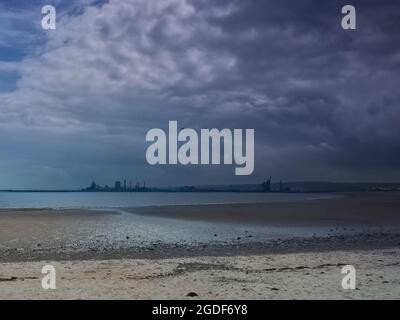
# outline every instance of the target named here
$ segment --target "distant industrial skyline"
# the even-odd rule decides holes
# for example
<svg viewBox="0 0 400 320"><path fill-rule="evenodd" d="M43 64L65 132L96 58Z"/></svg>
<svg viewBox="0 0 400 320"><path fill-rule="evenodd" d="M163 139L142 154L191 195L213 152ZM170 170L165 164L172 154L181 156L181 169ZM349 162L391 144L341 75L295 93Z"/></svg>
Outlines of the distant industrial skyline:
<svg viewBox="0 0 400 320"><path fill-rule="evenodd" d="M149 188L146 187L146 182L144 181L142 185L136 178L136 180L134 185L132 184L132 180L127 181L129 180L124 179L122 184L122 180L117 180L115 181L113 186L109 186L108 184L103 185L99 184L94 181L93 181L89 187L82 189L84 191L145 191Z"/></svg>

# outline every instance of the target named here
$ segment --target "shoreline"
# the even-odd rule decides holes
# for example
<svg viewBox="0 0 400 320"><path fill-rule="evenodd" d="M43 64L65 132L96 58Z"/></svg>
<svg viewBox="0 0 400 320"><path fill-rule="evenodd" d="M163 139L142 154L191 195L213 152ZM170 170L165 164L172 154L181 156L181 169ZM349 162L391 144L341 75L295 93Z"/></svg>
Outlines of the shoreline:
<svg viewBox="0 0 400 320"><path fill-rule="evenodd" d="M294 254L305 254L310 253L321 254L338 251L347 252L359 251L364 252L376 250L397 250L400 246L400 234L361 234L350 237L345 237L341 236L328 238L302 238L265 242L220 244L196 245L173 244L173 245L154 244L147 247L115 248L108 248L104 247L96 249L61 251L63 250L29 250L11 249L4 251L0 251L1 256L0 263L16 263L46 261L64 262L69 261L82 261L121 260L126 259L139 260L143 259L152 260L164 260L178 258L193 258L206 256L215 257L256 256L271 255Z"/></svg>

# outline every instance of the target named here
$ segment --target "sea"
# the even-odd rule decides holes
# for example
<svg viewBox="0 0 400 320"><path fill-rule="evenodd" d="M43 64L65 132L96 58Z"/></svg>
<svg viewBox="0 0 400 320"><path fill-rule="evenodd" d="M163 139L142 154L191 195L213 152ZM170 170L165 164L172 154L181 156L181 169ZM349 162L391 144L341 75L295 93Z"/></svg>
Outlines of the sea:
<svg viewBox="0 0 400 320"><path fill-rule="evenodd" d="M91 209L124 208L150 206L181 205L212 204L256 203L293 201L322 199L338 197L337 195L329 194L295 193L251 193L229 192L215 192L213 193L203 192L103 192L0 192L0 208L33 208L72 209L83 208Z"/></svg>

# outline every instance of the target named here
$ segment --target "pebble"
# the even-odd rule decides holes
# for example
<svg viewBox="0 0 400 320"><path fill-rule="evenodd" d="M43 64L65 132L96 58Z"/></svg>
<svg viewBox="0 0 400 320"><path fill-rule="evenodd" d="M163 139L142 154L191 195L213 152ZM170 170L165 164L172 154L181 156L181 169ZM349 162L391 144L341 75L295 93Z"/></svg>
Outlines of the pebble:
<svg viewBox="0 0 400 320"><path fill-rule="evenodd" d="M187 294L187 297L197 297L198 295L198 294L194 292L191 292Z"/></svg>

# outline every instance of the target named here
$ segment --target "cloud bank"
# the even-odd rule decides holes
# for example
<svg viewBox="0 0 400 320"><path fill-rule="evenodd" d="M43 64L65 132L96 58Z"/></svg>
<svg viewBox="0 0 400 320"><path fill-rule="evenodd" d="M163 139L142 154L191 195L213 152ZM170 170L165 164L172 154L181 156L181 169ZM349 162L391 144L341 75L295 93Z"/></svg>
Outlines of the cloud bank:
<svg viewBox="0 0 400 320"><path fill-rule="evenodd" d="M73 7L64 8L59 18L56 31L47 32L37 29L29 31L10 26L5 34L0 34L0 43L29 48L21 59L0 61L0 71L3 79L11 72L16 74L13 87L0 93L0 120L1 126L0 187L78 187L95 179L106 184L124 177L138 177L153 185L256 182L269 175L286 180L399 181L400 131L399 85L400 48L399 5L394 1L354 1L357 11L357 31L341 30L341 8L345 2L289 1L133 0L109 2L77 1ZM255 128L255 175L244 178L235 177L230 167L151 167L145 161L145 133L152 128L166 128L169 120L178 120L182 126L194 128ZM16 21L23 16L33 25L40 25L40 17L32 17L31 11L13 11ZM16 44L14 39L19 31L22 35Z"/></svg>

